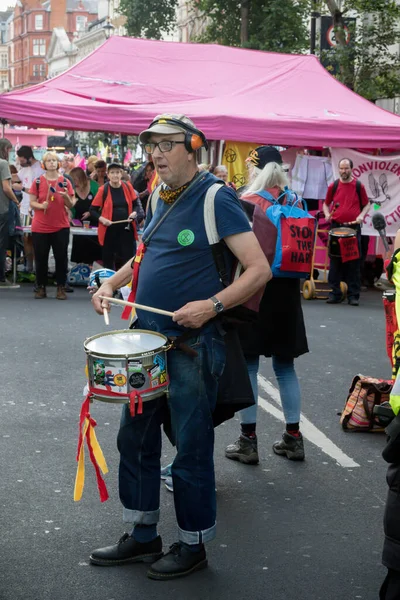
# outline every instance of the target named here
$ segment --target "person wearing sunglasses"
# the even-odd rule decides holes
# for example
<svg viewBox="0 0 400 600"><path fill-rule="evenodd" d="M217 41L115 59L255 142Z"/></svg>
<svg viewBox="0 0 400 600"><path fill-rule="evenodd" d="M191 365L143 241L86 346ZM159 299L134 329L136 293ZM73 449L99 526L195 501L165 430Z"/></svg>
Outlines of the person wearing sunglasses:
<svg viewBox="0 0 400 600"><path fill-rule="evenodd" d="M35 299L42 299L48 297L46 292L49 252L52 247L56 267L57 299L63 300L67 298L65 290L68 266L68 249L70 226L67 210L72 208L74 204L74 192L71 184L59 171L59 163L57 155L53 152L47 152L43 158L43 166L46 172L33 182L30 191L30 206L34 211L32 223L32 237L34 249L36 266L36 284Z"/></svg>

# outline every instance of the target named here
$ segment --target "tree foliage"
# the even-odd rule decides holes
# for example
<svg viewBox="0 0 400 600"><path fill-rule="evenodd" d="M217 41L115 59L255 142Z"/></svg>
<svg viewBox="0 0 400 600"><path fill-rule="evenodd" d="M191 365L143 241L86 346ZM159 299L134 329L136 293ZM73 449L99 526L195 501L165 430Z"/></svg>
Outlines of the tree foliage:
<svg viewBox="0 0 400 600"><path fill-rule="evenodd" d="M121 0L119 9L122 15L126 16L127 20L126 26L128 35L135 37L142 37L156 39L161 39L164 34L172 32L176 25L176 11L178 4L178 0Z"/></svg>
<svg viewBox="0 0 400 600"><path fill-rule="evenodd" d="M309 48L309 36L306 18L310 12L310 0L249 0L241 3L236 0L199 0L197 6L208 16L208 25L204 33L198 40L205 42L215 42L230 46L242 46L254 49L289 53L304 52ZM247 41L241 42L241 24L242 8L244 4L248 7L248 22Z"/></svg>
<svg viewBox="0 0 400 600"><path fill-rule="evenodd" d="M399 42L400 7L395 0L343 0L340 5L336 0L320 1L321 10L328 8L334 20L336 38L339 44L330 52L335 54L336 61L339 65L338 79L346 85L361 95L372 100L380 98L391 98L400 94L400 59L398 51L390 46ZM344 21L345 17L356 17L356 24L352 34L352 41L350 45L345 44Z"/></svg>

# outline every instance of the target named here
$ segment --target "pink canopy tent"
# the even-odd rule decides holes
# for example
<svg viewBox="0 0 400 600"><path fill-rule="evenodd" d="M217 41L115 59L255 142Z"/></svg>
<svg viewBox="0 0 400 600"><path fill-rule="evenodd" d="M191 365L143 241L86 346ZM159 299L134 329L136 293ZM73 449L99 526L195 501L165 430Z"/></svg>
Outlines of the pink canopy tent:
<svg viewBox="0 0 400 600"><path fill-rule="evenodd" d="M163 113L187 114L211 140L229 139L251 142L262 141L280 145L349 147L366 148L376 147L387 148L398 147L400 138L400 118L379 108L349 90L334 79L313 56L278 54L212 45L176 43L117 37L112 37L90 55L61 75L31 88L0 95L0 117L12 123L39 127L48 126L70 130L105 131L135 134L146 128L155 115Z"/></svg>

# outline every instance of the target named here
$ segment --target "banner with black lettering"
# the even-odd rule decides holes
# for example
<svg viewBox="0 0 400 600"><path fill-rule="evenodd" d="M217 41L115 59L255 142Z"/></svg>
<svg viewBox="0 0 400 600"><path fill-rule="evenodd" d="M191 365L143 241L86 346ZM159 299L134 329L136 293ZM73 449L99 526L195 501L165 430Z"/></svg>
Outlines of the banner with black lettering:
<svg viewBox="0 0 400 600"><path fill-rule="evenodd" d="M386 224L386 232L388 236L394 236L400 227L400 155L382 156L377 156L365 154L352 150L341 148L331 148L333 170L335 179L339 177L338 166L340 160L347 157L353 161L353 177L359 179L365 187L372 206L364 219L362 230L363 235L379 236L378 232L372 227L372 214L378 210L385 218Z"/></svg>

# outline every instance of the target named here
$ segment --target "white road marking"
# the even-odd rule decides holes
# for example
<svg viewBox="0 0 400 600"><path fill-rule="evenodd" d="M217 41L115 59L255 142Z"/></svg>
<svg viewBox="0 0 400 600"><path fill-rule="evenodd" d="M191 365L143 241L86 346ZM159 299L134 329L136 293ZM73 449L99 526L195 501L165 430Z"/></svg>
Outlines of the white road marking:
<svg viewBox="0 0 400 600"><path fill-rule="evenodd" d="M337 464L343 467L348 468L360 467L361 466L348 456L302 414L301 417L301 429L303 436L322 450L326 454L335 460ZM277 404L282 407L279 391L273 384L262 375L258 375L258 383L261 389ZM258 398L258 405L264 410L282 422L285 422L284 414L272 404L260 396Z"/></svg>

